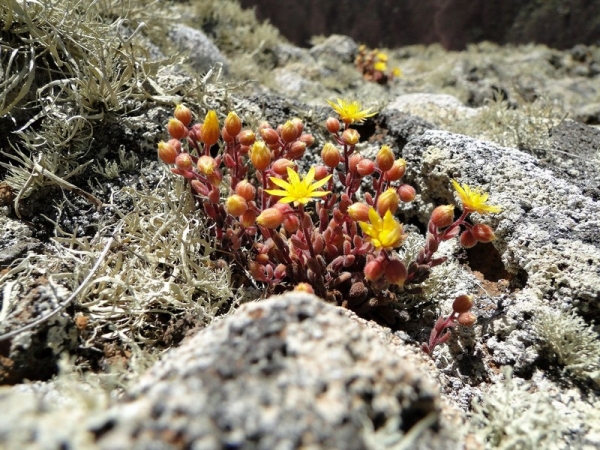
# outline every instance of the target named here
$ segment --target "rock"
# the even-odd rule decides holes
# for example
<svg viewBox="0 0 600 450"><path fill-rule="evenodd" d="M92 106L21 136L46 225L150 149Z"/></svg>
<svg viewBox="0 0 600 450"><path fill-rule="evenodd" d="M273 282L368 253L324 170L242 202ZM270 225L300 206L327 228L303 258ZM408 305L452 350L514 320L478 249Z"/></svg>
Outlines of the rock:
<svg viewBox="0 0 600 450"><path fill-rule="evenodd" d="M456 97L446 94L438 94L416 93L410 94L400 95L390 102L382 112L383 115L388 115L395 111L419 117L438 126L446 125L453 122L465 120L474 117L477 113L475 109L464 106Z"/></svg>
<svg viewBox="0 0 600 450"><path fill-rule="evenodd" d="M356 449L368 448L372 439L389 439L389 443L400 442L405 433L413 431L411 448L460 448L459 444L440 416L440 400L426 371L427 361L396 339L394 346L384 343L379 335L348 317L351 313L329 305L310 295L292 293L264 301L244 305L232 315L210 326L167 354L130 391L127 398L96 423L93 431L99 438L100 448L177 448L181 446L202 449L243 447L261 449L284 448L333 448Z"/></svg>
<svg viewBox="0 0 600 450"><path fill-rule="evenodd" d="M504 210L486 221L494 225L498 239L494 244L509 273L526 275L525 289L550 301L577 306L583 312L591 315L598 314L600 293L600 234L599 230L600 205L582 192L581 188L548 169L542 168L534 157L513 149L500 147L464 136L441 131L430 130L407 144L402 153L410 168L417 168L409 173L410 182L416 186L424 202L453 202L453 193L450 186L450 179L455 178L472 186L480 186L490 194L490 202L501 206Z"/></svg>
<svg viewBox="0 0 600 450"><path fill-rule="evenodd" d="M196 72L202 73L206 72L217 63L221 63L227 72L229 64L227 59L213 42L200 30L180 24L171 28L169 32L169 37L180 52L187 56L186 61Z"/></svg>
<svg viewBox="0 0 600 450"><path fill-rule="evenodd" d="M310 54L316 58L327 62L331 65L337 63L353 63L355 57L358 50L358 45L352 38L342 35L332 35L322 42L313 46L310 50Z"/></svg>

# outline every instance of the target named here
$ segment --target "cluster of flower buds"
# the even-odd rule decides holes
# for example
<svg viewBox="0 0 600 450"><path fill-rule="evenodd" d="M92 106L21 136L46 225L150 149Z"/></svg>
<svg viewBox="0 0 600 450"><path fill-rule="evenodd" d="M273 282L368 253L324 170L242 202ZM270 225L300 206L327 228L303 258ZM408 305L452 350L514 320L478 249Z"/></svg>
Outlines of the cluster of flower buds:
<svg viewBox="0 0 600 450"><path fill-rule="evenodd" d="M388 55L378 49L369 50L365 45L360 45L355 60L355 65L362 74L365 80L384 85L392 81L393 79L401 76L401 72L399 68L395 67L389 71L388 66Z"/></svg>
<svg viewBox="0 0 600 450"><path fill-rule="evenodd" d="M451 328L459 325L467 327L473 326L477 320L476 316L471 311L473 304L473 300L472 296L466 295L459 295L454 301L452 306L453 312L447 317L440 317L436 322L430 334L429 343L422 343L422 348L427 354L431 355L435 347L448 341L451 336Z"/></svg>
<svg viewBox="0 0 600 450"><path fill-rule="evenodd" d="M207 111L203 122L192 124L192 112L180 104L166 126L171 139L158 144L158 157L171 167L172 172L188 179L193 193L206 217L210 219L215 244L232 265L255 280L273 286L288 286L318 295L353 309L366 317L382 318L378 313L394 315L391 305L401 290L409 291L428 277L432 267L445 261L434 256L441 242L458 236L465 247L494 239L494 233L488 225L466 223L468 214L496 212L498 208L487 204L487 195L455 182L455 189L462 203L463 213L454 221L454 206L448 205L437 207L430 218L426 245L408 266L394 252L406 238L402 224L394 217L400 203L413 201L416 195L415 189L402 181L406 171L406 161L396 157L390 145L383 145L373 160L362 156L356 148L361 136L353 126L376 114L357 103L338 99L336 103L328 101L339 117L328 117L325 124L332 140L321 147L322 163L310 168L302 178L298 172L298 161L316 139L305 131L303 122L296 118L274 127L263 121L256 131L243 128L241 120L233 111L228 114L221 127L216 111ZM470 306L466 310L457 299L454 315L437 323L428 348L448 340L444 330L466 319ZM371 190L360 197L358 193L365 178ZM335 178L342 185L341 192L335 192Z"/></svg>

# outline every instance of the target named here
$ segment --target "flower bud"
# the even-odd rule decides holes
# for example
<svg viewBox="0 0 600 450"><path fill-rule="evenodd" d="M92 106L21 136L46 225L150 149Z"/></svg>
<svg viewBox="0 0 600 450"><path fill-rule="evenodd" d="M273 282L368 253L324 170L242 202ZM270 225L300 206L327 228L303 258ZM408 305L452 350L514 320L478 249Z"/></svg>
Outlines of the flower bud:
<svg viewBox="0 0 600 450"><path fill-rule="evenodd" d="M490 226L483 224L477 224L472 227L471 232L476 240L483 243L488 243L496 239L495 233Z"/></svg>
<svg viewBox="0 0 600 450"><path fill-rule="evenodd" d="M329 142L324 145L321 153L321 157L324 163L329 167L333 168L337 167L341 160L341 156L339 151L336 146Z"/></svg>
<svg viewBox="0 0 600 450"><path fill-rule="evenodd" d="M284 158L280 158L275 161L272 165L272 170L277 174L283 176L287 175L287 168L295 169L295 163L292 161L288 159Z"/></svg>
<svg viewBox="0 0 600 450"><path fill-rule="evenodd" d="M329 132L333 134L335 134L339 131L341 126L340 121L336 118L332 117L328 117L326 121L326 127Z"/></svg>
<svg viewBox="0 0 600 450"><path fill-rule="evenodd" d="M408 276L407 268L403 262L397 259L391 259L387 264L385 268L385 276L387 280L391 283L396 285L403 286Z"/></svg>
<svg viewBox="0 0 600 450"><path fill-rule="evenodd" d="M358 143L360 138L359 132L352 128L347 128L342 134L341 139L346 145L350 145L350 146L354 145Z"/></svg>
<svg viewBox="0 0 600 450"><path fill-rule="evenodd" d="M392 168L395 161L393 152L389 146L383 145L376 156L376 160L378 168L384 172L388 171Z"/></svg>
<svg viewBox="0 0 600 450"><path fill-rule="evenodd" d="M276 130L272 128L268 127L269 128L264 128L260 129L259 133L261 137L267 145L273 145L278 143L279 141L279 136Z"/></svg>
<svg viewBox="0 0 600 450"><path fill-rule="evenodd" d="M226 128L224 126L221 131L221 138L222 138L224 142L230 143L234 142L234 140L235 138L228 133Z"/></svg>
<svg viewBox="0 0 600 450"><path fill-rule="evenodd" d="M463 313L471 310L473 306L473 300L472 296L463 294L457 297L454 301L452 307L454 312L459 313Z"/></svg>
<svg viewBox="0 0 600 450"><path fill-rule="evenodd" d="M167 130L171 137L177 139L182 139L188 136L188 131L185 125L181 121L176 118L170 118L167 126Z"/></svg>
<svg viewBox="0 0 600 450"><path fill-rule="evenodd" d="M210 174L206 176L208 182L214 186L218 186L221 182L223 178L223 176L220 170L216 169Z"/></svg>
<svg viewBox="0 0 600 450"><path fill-rule="evenodd" d="M465 230L460 236L459 240L462 247L466 248L470 248L476 245L477 244L477 240L469 230Z"/></svg>
<svg viewBox="0 0 600 450"><path fill-rule="evenodd" d="M256 221L259 225L269 229L273 229L277 227L282 223L284 219L284 215L279 209L272 207L264 210L256 219Z"/></svg>
<svg viewBox="0 0 600 450"><path fill-rule="evenodd" d="M188 138L192 140L194 142L196 142L200 141L201 133L201 124L197 123L195 123L188 131Z"/></svg>
<svg viewBox="0 0 600 450"><path fill-rule="evenodd" d="M247 209L240 217L240 222L243 226L247 228L253 226L256 222L257 213L251 209Z"/></svg>
<svg viewBox="0 0 600 450"><path fill-rule="evenodd" d="M255 133L251 130L247 129L240 132L238 138L238 140L242 146L251 146L255 141L255 137L256 139Z"/></svg>
<svg viewBox="0 0 600 450"><path fill-rule="evenodd" d="M319 181L326 177L326 176L330 175L329 170L326 166L320 165L316 166L315 167L315 172L314 179L315 181Z"/></svg>
<svg viewBox="0 0 600 450"><path fill-rule="evenodd" d="M454 217L454 205L442 205L435 208L430 217L430 221L435 227L440 228L445 228L449 226L453 223Z"/></svg>
<svg viewBox="0 0 600 450"><path fill-rule="evenodd" d="M305 143L306 145L306 147L310 147L314 144L315 140L314 136L312 134L306 133L302 133L298 139L298 140Z"/></svg>
<svg viewBox="0 0 600 450"><path fill-rule="evenodd" d="M302 133L304 129L304 125L301 119L297 117L296 117L291 120L292 124L296 127L297 131L297 136L300 136Z"/></svg>
<svg viewBox="0 0 600 450"><path fill-rule="evenodd" d="M357 166L359 162L363 159L361 155L357 153L353 153L349 158L349 170L350 172L354 172L357 170Z"/></svg>
<svg viewBox="0 0 600 450"><path fill-rule="evenodd" d="M192 115L191 110L187 107L181 104L177 104L175 108L174 113L175 118L182 122L183 125L187 127L190 123L192 119Z"/></svg>
<svg viewBox="0 0 600 450"><path fill-rule="evenodd" d="M288 151L287 156L288 158L293 159L298 159L302 157L305 151L307 146L305 142L300 141L296 141L291 144L291 145Z"/></svg>
<svg viewBox="0 0 600 450"><path fill-rule="evenodd" d="M177 168L184 171L188 171L192 168L193 164L193 163L192 159L188 153L181 153L176 157L175 162L175 164Z"/></svg>
<svg viewBox="0 0 600 450"><path fill-rule="evenodd" d="M407 203L412 201L415 199L416 193L415 189L411 186L407 184L402 184L398 189L398 194L400 198L401 201Z"/></svg>
<svg viewBox="0 0 600 450"><path fill-rule="evenodd" d="M399 197L395 188L390 188L380 194L377 200L376 208L380 216L383 217L388 210L393 214L395 213L398 207L399 203Z"/></svg>
<svg viewBox="0 0 600 450"><path fill-rule="evenodd" d="M402 178L406 171L406 163L404 159L400 158L400 159L395 160L392 166L389 170L385 172L385 178L390 181L396 181Z"/></svg>
<svg viewBox="0 0 600 450"><path fill-rule="evenodd" d="M189 182L196 193L206 197L209 193L209 189L205 184L198 180L194 179Z"/></svg>
<svg viewBox="0 0 600 450"><path fill-rule="evenodd" d="M287 214L284 219L283 222L283 226L286 231L291 234L292 233L296 232L299 228L300 224L299 218L295 215L291 214Z"/></svg>
<svg viewBox="0 0 600 450"><path fill-rule="evenodd" d="M201 127L201 140L205 145L210 146L214 145L218 140L220 136L220 127L217 115L214 110L209 110L206 115L204 122Z"/></svg>
<svg viewBox="0 0 600 450"><path fill-rule="evenodd" d="M217 168L217 164L214 158L207 155L203 155L198 158L197 164L197 168L200 173L204 175L212 175Z"/></svg>
<svg viewBox="0 0 600 450"><path fill-rule="evenodd" d="M257 170L263 170L267 169L271 161L271 153L263 141L256 141L252 146L250 150L250 158L253 165Z"/></svg>
<svg viewBox="0 0 600 450"><path fill-rule="evenodd" d="M469 311L470 312L464 312L460 314L459 315L457 320L459 324L466 327L470 327L474 325L477 321L477 317L473 313Z"/></svg>
<svg viewBox="0 0 600 450"><path fill-rule="evenodd" d="M274 277L279 280L283 279L286 275L287 271L287 267L285 264L281 263L276 266L276 267L274 271Z"/></svg>
<svg viewBox="0 0 600 450"><path fill-rule="evenodd" d="M243 197L237 194L234 194L227 198L225 204L225 208L228 213L229 214L235 217L241 216L248 208L246 201Z"/></svg>
<svg viewBox="0 0 600 450"><path fill-rule="evenodd" d="M174 164L178 153L174 146L167 142L161 141L158 144L158 156L160 160L167 164Z"/></svg>
<svg viewBox="0 0 600 450"><path fill-rule="evenodd" d="M379 280L383 276L385 272L385 268L382 262L377 259L369 261L365 266L364 271L365 279L372 282Z"/></svg>
<svg viewBox="0 0 600 450"><path fill-rule="evenodd" d="M246 201L250 201L254 200L256 193L256 189L251 183L246 180L242 180L235 186L235 193L243 197Z"/></svg>
<svg viewBox="0 0 600 450"><path fill-rule="evenodd" d="M240 133L242 125L241 121L238 115L234 112L229 112L225 120L224 126L228 134L233 137L237 136Z"/></svg>
<svg viewBox="0 0 600 450"><path fill-rule="evenodd" d="M357 222L359 221L364 222L369 222L369 215L368 215L370 207L366 204L361 202L356 202L347 208L347 212L351 219Z"/></svg>
<svg viewBox="0 0 600 450"><path fill-rule="evenodd" d="M293 291L298 292L303 292L311 294L314 294L314 290L310 284L305 282L301 282L294 287Z"/></svg>
<svg viewBox="0 0 600 450"><path fill-rule="evenodd" d="M364 177L365 176L371 175L375 170L375 164L372 160L365 158L363 158L357 165L356 169L359 174Z"/></svg>

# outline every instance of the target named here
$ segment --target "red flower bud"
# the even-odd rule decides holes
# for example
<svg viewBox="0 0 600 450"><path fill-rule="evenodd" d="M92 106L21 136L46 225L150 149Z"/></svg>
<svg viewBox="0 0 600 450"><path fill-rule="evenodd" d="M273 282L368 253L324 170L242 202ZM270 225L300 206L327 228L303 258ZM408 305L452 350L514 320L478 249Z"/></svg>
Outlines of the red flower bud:
<svg viewBox="0 0 600 450"><path fill-rule="evenodd" d="M255 133L251 130L244 130L239 133L238 138L239 141L241 145L246 146L251 146L255 141L255 137L256 139Z"/></svg>
<svg viewBox="0 0 600 450"><path fill-rule="evenodd" d="M176 157L175 162L175 164L177 168L183 171L188 171L192 168L193 164L193 162L189 154L187 153L181 153Z"/></svg>
<svg viewBox="0 0 600 450"><path fill-rule="evenodd" d="M175 118L170 118L167 126L167 130L171 137L177 139L182 139L188 136L188 131L185 125L179 120Z"/></svg>
<svg viewBox="0 0 600 450"><path fill-rule="evenodd" d="M383 145L376 156L376 160L378 168L384 172L389 171L393 166L394 162L394 156L393 152L389 146Z"/></svg>
<svg viewBox="0 0 600 450"><path fill-rule="evenodd" d="M385 268L382 262L376 259L369 261L365 266L364 271L365 279L372 281L377 281L383 276L385 272Z"/></svg>
<svg viewBox="0 0 600 450"><path fill-rule="evenodd" d="M357 171L362 177L370 175L375 171L375 163L367 158L363 158L357 165Z"/></svg>
<svg viewBox="0 0 600 450"><path fill-rule="evenodd" d="M342 141L347 145L353 146L359 142L360 137L359 132L352 128L347 128L349 129L344 130L341 137Z"/></svg>
<svg viewBox="0 0 600 450"><path fill-rule="evenodd" d="M369 218L368 214L370 208L366 203L357 202L348 207L347 212L351 219L355 221L369 222Z"/></svg>
<svg viewBox="0 0 600 450"><path fill-rule="evenodd" d="M391 283L396 285L403 286L408 276L407 268L403 262L397 259L391 259L388 263L385 268L385 276L387 280Z"/></svg>
<svg viewBox="0 0 600 450"><path fill-rule="evenodd" d="M390 181L396 181L402 178L406 171L406 163L404 159L398 159L394 161L394 162L391 168L385 172L385 178Z"/></svg>
<svg viewBox="0 0 600 450"><path fill-rule="evenodd" d="M339 131L341 126L340 122L337 118L331 117L329 117L326 121L326 127L329 132L333 134L335 134Z"/></svg>
<svg viewBox="0 0 600 450"><path fill-rule="evenodd" d="M284 219L284 215L279 209L272 207L264 210L256 219L256 223L266 228L272 229L278 227L282 223Z"/></svg>
<svg viewBox="0 0 600 450"><path fill-rule="evenodd" d="M406 203L413 201L415 199L416 193L415 189L411 186L407 184L402 184L398 189L398 194L400 198L400 200Z"/></svg>
<svg viewBox="0 0 600 450"><path fill-rule="evenodd" d="M488 243L496 239L493 229L487 225L483 224L477 224L472 227L471 232L477 241L484 243Z"/></svg>
<svg viewBox="0 0 600 450"><path fill-rule="evenodd" d="M430 221L435 227L440 228L445 228L449 226L453 223L454 217L454 205L442 205L435 208L430 217Z"/></svg>
<svg viewBox="0 0 600 450"><path fill-rule="evenodd" d="M465 230L460 236L460 244L465 248L470 248L476 245L477 244L477 240L469 230Z"/></svg>
<svg viewBox="0 0 600 450"><path fill-rule="evenodd" d="M190 123L192 119L192 115L191 110L187 107L181 104L177 104L175 108L174 113L175 118L182 122L183 125L187 127Z"/></svg>
<svg viewBox="0 0 600 450"><path fill-rule="evenodd" d="M235 193L243 197L246 201L250 201L254 200L256 193L256 189L251 183L246 180L242 180L235 186Z"/></svg>
<svg viewBox="0 0 600 450"><path fill-rule="evenodd" d="M474 325L477 321L477 317L473 313L469 311L470 312L464 312L460 314L459 315L457 320L459 324L466 327L470 327Z"/></svg>
<svg viewBox="0 0 600 450"><path fill-rule="evenodd" d="M227 198L225 204L225 208L228 213L229 214L235 217L241 216L248 208L246 201L243 197L237 194L234 194Z"/></svg>
<svg viewBox="0 0 600 450"><path fill-rule="evenodd" d="M158 143L158 155L159 159L167 164L174 164L177 157L179 153L168 141L167 143L162 141Z"/></svg>
<svg viewBox="0 0 600 450"><path fill-rule="evenodd" d="M471 310L473 306L473 300L472 296L463 294L457 297L454 301L452 307L454 312L459 313L464 313Z"/></svg>
<svg viewBox="0 0 600 450"><path fill-rule="evenodd" d="M337 167L340 162L342 158L340 153L337 147L331 143L327 142L324 146L321 152L321 157L324 163L329 167L333 168Z"/></svg>
<svg viewBox="0 0 600 450"><path fill-rule="evenodd" d="M284 158L280 158L275 161L272 165L272 170L277 174L283 176L287 176L287 168L295 169L296 166L294 162L288 159Z"/></svg>
<svg viewBox="0 0 600 450"><path fill-rule="evenodd" d="M296 141L291 144L287 154L288 158L293 159L297 159L301 158L305 151L307 146L305 142L300 141Z"/></svg>
<svg viewBox="0 0 600 450"><path fill-rule="evenodd" d="M306 133L302 133L298 139L306 144L306 147L310 147L314 144L315 140L314 136L312 134Z"/></svg>
<svg viewBox="0 0 600 450"><path fill-rule="evenodd" d="M229 112L225 120L224 127L229 135L233 137L237 136L240 133L242 125L241 121L238 115L234 112Z"/></svg>
<svg viewBox="0 0 600 450"><path fill-rule="evenodd" d="M279 136L276 130L272 128L263 128L261 129L260 129L259 133L261 137L267 145L271 145L276 144L279 142Z"/></svg>
<svg viewBox="0 0 600 450"><path fill-rule="evenodd" d="M357 170L357 166L359 162L363 159L361 155L357 153L353 153L349 158L349 170L350 172L354 172Z"/></svg>

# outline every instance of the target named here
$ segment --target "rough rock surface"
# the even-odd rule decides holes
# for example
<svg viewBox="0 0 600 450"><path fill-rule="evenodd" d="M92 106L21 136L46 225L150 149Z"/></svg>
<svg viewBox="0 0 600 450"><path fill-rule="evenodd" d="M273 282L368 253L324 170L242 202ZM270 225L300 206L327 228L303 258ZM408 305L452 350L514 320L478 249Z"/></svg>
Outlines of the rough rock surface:
<svg viewBox="0 0 600 450"><path fill-rule="evenodd" d="M188 55L187 61L197 73L207 72L211 67L217 63L221 63L226 71L228 67L228 63L227 59L213 42L200 30L180 24L171 28L169 32L169 37L178 50L184 54Z"/></svg>
<svg viewBox="0 0 600 450"><path fill-rule="evenodd" d="M352 321L342 311L306 294L289 294L239 308L237 312L202 331L170 353L141 379L129 393L128 399L115 407L104 420L96 424L100 448L147 448L159 445L163 448L191 447L201 449L226 448L251 448L264 449L304 447L358 449L367 448L369 440L377 437L400 441L404 433L416 434L410 448L458 448L439 417L440 401L430 378L423 369L423 360L402 345L386 346L376 334Z"/></svg>

